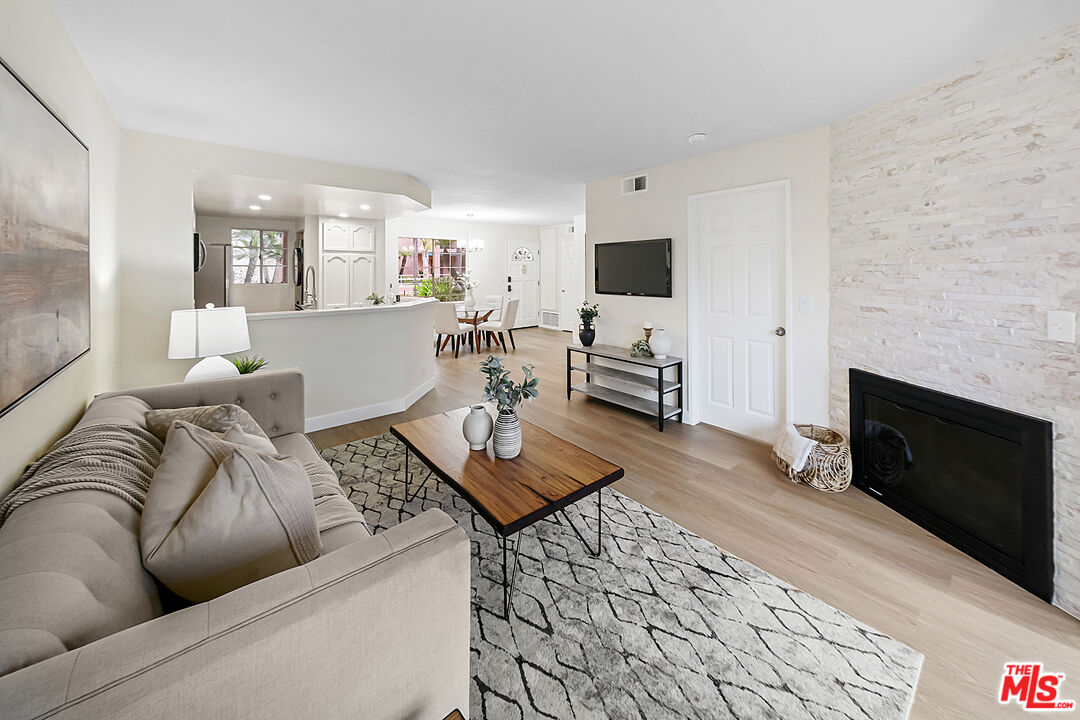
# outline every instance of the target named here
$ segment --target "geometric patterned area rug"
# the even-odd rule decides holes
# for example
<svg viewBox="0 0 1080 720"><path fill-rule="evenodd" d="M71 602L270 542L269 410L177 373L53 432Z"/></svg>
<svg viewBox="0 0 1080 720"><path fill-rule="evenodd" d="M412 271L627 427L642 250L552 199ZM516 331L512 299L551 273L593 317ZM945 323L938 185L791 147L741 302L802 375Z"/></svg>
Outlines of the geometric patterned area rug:
<svg viewBox="0 0 1080 720"><path fill-rule="evenodd" d="M322 451L346 491L376 534L432 507L443 509L465 529L472 541L471 718L492 720L544 718L577 719L758 718L829 720L901 720L909 714L923 655L723 550L610 488L603 490L603 551L600 557L590 555L570 528L554 516L523 531L512 624L502 619L501 554L491 527L462 498L432 474L415 500L402 505L404 446L388 434ZM568 510L590 543L596 538L596 499L590 496ZM411 453L411 489L429 470Z"/></svg>

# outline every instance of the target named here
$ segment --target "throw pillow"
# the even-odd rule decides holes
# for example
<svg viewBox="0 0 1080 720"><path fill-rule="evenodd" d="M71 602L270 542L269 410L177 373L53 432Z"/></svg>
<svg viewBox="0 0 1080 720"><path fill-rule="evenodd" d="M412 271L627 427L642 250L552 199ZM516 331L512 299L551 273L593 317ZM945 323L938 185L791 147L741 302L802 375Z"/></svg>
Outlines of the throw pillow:
<svg viewBox="0 0 1080 720"><path fill-rule="evenodd" d="M153 478L142 515L141 538L143 565L175 594L195 602L203 602L260 579L318 558L321 547L317 528L311 486L303 466L295 459L234 444L190 423L175 420Z"/></svg>
<svg viewBox="0 0 1080 720"><path fill-rule="evenodd" d="M239 424L242 430L247 433L267 437L265 433L247 411L235 404L221 404L219 405L151 410L145 414L147 428L162 441L166 441L168 433L175 420L181 420L213 432L224 433L234 425Z"/></svg>
<svg viewBox="0 0 1080 720"><path fill-rule="evenodd" d="M239 424L235 424L225 432L222 439L227 442L252 448L264 452L277 455L280 454L272 442L265 435L257 434L251 434L244 431Z"/></svg>

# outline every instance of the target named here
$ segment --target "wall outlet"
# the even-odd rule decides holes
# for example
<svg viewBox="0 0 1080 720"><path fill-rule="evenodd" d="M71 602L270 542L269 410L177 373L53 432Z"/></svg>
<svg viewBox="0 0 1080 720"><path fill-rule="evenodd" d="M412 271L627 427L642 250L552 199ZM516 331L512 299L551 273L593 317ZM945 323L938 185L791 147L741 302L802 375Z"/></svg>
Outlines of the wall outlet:
<svg viewBox="0 0 1080 720"><path fill-rule="evenodd" d="M813 312L813 300L811 296L800 296L799 301L799 311L802 313L809 313Z"/></svg>
<svg viewBox="0 0 1080 720"><path fill-rule="evenodd" d="M1072 343L1076 343L1076 313L1072 311L1049 311L1047 317L1048 324L1047 333L1048 340Z"/></svg>

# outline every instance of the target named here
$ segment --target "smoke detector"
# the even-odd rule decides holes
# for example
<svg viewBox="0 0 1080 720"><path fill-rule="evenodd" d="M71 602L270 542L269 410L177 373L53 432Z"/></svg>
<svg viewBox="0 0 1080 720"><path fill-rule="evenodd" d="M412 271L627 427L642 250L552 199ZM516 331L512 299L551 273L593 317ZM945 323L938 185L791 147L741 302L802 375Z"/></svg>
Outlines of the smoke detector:
<svg viewBox="0 0 1080 720"><path fill-rule="evenodd" d="M706 133L702 132L693 132L688 137L688 142L695 145L703 143L707 138Z"/></svg>

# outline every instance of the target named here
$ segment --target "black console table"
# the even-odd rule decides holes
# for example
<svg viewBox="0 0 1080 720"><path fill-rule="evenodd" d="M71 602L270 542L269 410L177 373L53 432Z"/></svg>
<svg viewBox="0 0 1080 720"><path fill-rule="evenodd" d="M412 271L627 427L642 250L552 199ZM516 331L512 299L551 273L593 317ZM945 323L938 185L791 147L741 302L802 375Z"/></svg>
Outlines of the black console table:
<svg viewBox="0 0 1080 720"><path fill-rule="evenodd" d="M665 420L676 416L681 423L683 414L683 358L671 356L661 359L653 357L633 357L628 349L615 346L601 345L586 346L568 345L567 350L567 400L574 391L657 417L659 431L663 432ZM608 377L656 391L657 399L653 400L600 385L591 381L593 376ZM594 357L652 369L656 373L647 375L629 370L593 362ZM572 384L572 371L585 372L585 382ZM667 394L677 392L677 405L668 404L665 399ZM665 377L665 371L669 368L675 368L675 376L672 380ZM584 355L584 360L574 363L574 352Z"/></svg>

